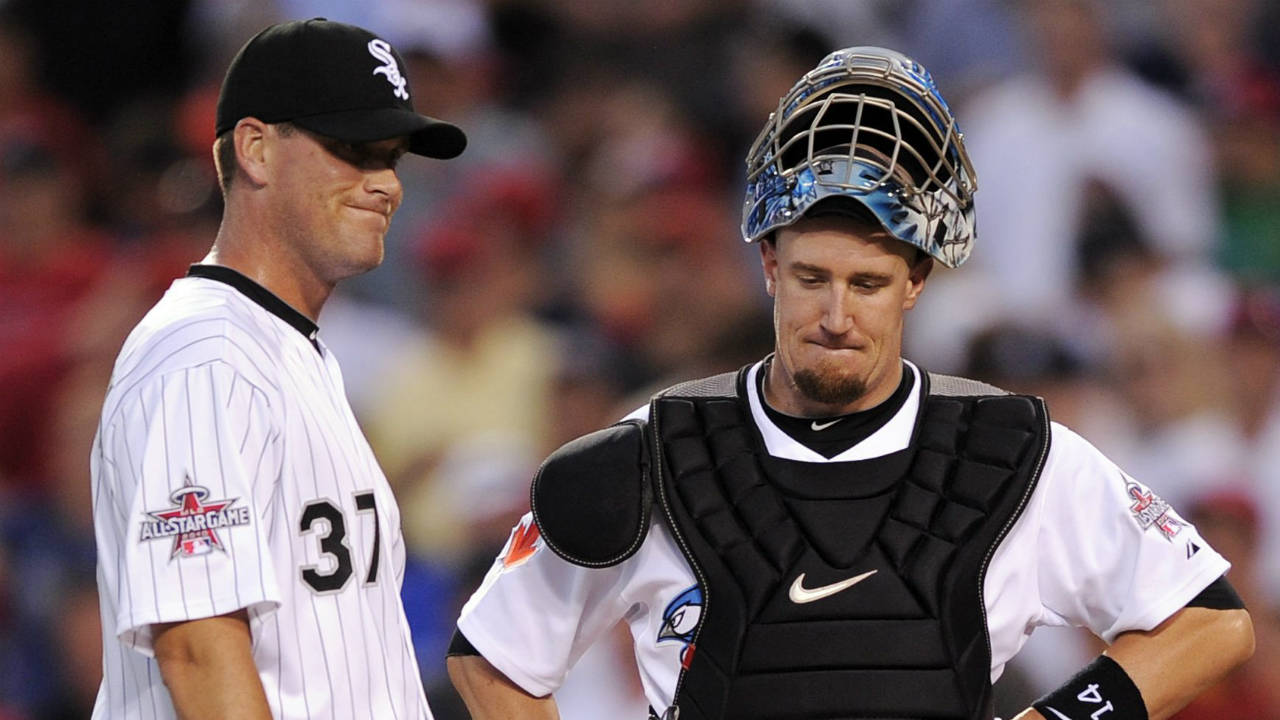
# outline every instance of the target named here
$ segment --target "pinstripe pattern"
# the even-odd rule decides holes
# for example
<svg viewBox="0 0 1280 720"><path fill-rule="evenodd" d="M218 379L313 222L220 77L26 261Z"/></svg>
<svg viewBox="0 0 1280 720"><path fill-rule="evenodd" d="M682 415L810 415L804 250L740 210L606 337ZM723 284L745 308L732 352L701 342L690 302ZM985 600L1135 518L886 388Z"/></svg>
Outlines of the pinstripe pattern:
<svg viewBox="0 0 1280 720"><path fill-rule="evenodd" d="M319 352L303 334L229 285L206 278L179 279L131 334L117 360L91 459L104 636L104 677L94 718L172 718L176 716L154 659L150 625L249 610L255 662L275 718L430 718L399 594L404 565L399 513L389 487L347 404L338 365L322 344ZM179 503L195 501L197 508L226 500L225 518L209 533L181 536L154 513L202 513ZM366 584L376 543L379 550L377 581ZM374 513L357 505L357 496L372 495Z"/></svg>

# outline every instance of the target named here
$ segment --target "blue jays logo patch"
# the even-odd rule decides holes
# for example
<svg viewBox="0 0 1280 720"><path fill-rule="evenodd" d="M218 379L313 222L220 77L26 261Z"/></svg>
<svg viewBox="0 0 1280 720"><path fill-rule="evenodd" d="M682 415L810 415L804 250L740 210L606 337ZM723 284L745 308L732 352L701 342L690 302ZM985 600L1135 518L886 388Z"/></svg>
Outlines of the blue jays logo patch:
<svg viewBox="0 0 1280 720"><path fill-rule="evenodd" d="M700 587L694 585L680 593L668 604L663 614L663 623L656 639L658 643L673 641L684 643L681 652L681 664L687 668L692 655L691 651L694 633L701 619L703 603L703 596Z"/></svg>
<svg viewBox="0 0 1280 720"><path fill-rule="evenodd" d="M178 507L173 509L147 512L148 519L143 521L140 534L140 542L152 541L167 538L174 538L170 558L205 555L215 549L227 552L216 530L250 524L251 514L249 507L232 508L239 498L222 499L205 502L211 493L204 487L191 484L189 480L170 495L170 501Z"/></svg>

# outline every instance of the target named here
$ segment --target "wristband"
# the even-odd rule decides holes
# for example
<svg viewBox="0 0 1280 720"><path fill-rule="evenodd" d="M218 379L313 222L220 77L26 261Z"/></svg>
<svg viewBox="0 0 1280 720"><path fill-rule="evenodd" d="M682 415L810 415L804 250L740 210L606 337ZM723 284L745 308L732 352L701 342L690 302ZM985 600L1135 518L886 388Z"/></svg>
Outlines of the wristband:
<svg viewBox="0 0 1280 720"><path fill-rule="evenodd" d="M1147 710L1139 690L1121 666L1108 656L1101 655L1079 672L1062 686L1039 699L1031 706L1050 720L1148 720Z"/></svg>

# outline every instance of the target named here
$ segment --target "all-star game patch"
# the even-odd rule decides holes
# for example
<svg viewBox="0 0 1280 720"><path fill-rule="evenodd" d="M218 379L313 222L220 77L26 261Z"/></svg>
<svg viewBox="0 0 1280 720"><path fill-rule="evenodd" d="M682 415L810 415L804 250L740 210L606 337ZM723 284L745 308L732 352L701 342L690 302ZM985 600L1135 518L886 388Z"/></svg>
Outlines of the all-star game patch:
<svg viewBox="0 0 1280 720"><path fill-rule="evenodd" d="M205 555L215 549L227 552L218 533L219 529L247 525L252 521L249 507L232 507L239 498L218 499L206 502L211 493L204 487L191 484L190 480L172 493L170 499L177 508L158 511L147 511L148 519L143 521L140 536L142 542L173 538L173 545L170 557L189 557Z"/></svg>
<svg viewBox="0 0 1280 720"><path fill-rule="evenodd" d="M1171 543L1186 524L1178 518L1168 503L1148 489L1125 477L1127 493L1134 503L1129 508L1137 523L1145 530L1154 527Z"/></svg>

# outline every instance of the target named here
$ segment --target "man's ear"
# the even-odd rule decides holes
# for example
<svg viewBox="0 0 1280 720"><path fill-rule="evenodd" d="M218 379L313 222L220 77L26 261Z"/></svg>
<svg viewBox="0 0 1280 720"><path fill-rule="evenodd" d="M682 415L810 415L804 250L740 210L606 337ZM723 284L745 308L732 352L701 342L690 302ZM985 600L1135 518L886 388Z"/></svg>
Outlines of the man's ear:
<svg viewBox="0 0 1280 720"><path fill-rule="evenodd" d="M916 262L909 270L908 282L909 286L904 302L904 310L913 308L924 288L926 281L934 266L934 258L922 252Z"/></svg>
<svg viewBox="0 0 1280 720"><path fill-rule="evenodd" d="M776 297L778 277L778 262L774 238L764 238L759 242L762 264L767 294L772 297Z"/></svg>
<svg viewBox="0 0 1280 720"><path fill-rule="evenodd" d="M232 138L240 168L254 185L259 186L265 185L269 177L267 165L269 130L267 124L253 117L247 117L240 120L234 128Z"/></svg>

